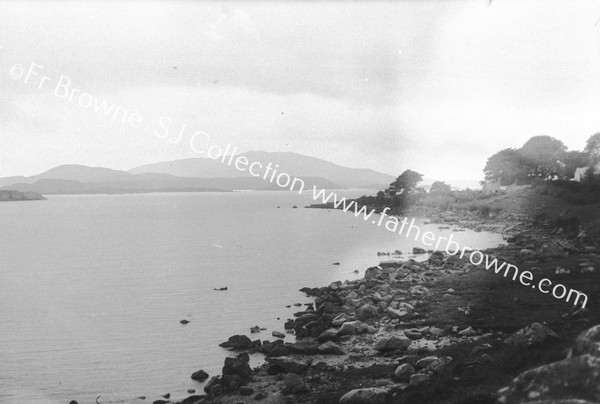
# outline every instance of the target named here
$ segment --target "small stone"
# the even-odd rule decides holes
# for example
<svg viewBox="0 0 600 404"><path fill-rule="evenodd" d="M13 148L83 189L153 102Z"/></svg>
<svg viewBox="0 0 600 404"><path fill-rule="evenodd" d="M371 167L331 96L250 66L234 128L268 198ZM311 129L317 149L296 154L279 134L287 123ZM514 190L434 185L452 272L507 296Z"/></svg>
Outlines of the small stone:
<svg viewBox="0 0 600 404"><path fill-rule="evenodd" d="M285 334L282 333L278 331L273 331L272 334L273 337L280 338L285 338Z"/></svg>

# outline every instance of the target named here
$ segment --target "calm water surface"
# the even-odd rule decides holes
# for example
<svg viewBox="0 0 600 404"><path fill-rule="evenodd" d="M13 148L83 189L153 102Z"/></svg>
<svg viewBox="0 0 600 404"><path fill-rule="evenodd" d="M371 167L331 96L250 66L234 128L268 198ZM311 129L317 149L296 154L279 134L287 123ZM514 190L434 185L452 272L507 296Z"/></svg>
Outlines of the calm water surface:
<svg viewBox="0 0 600 404"><path fill-rule="evenodd" d="M101 394L100 403L139 402L135 397L145 394L149 403L168 391L176 398L186 397L186 389L203 387L188 377L201 367L212 375L220 372L226 352L216 345L236 333L248 334L250 326L268 327L259 337L268 340L273 329L283 331L283 323L295 310L284 306L311 301L297 290L304 286L323 286L333 281L357 278L367 267L379 263L376 251L410 250L419 244L343 212L301 208L312 201L309 194L266 192L151 194L133 195L50 196L48 201L0 203L0 336L0 403L66 403L75 398L80 404L91 403ZM502 243L499 235L469 232L454 233L456 241L479 249ZM421 225L421 229L448 235L450 230L441 231L434 225ZM365 191L342 191L340 195L359 196ZM212 290L227 285L227 293ZM191 323L181 326L180 319L188 319Z"/></svg>

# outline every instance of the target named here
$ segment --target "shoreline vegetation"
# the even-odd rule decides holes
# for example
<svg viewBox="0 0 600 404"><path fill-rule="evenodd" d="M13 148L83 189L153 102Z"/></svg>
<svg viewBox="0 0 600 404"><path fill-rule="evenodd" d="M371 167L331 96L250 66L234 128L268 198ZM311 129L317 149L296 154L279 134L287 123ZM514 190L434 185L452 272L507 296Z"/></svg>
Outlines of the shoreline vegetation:
<svg viewBox="0 0 600 404"><path fill-rule="evenodd" d="M389 215L426 217L444 229L500 232L507 243L481 252L514 264L531 273L564 283L590 295L587 307L578 307L485 271L464 257L414 248L413 254L430 253L425 261L385 261L366 270L363 279L333 283L323 287L305 287L300 290L315 301L286 321L281 330L272 330L271 339L263 339L260 327L249 327L249 334L260 334L254 340L246 335L235 335L219 345L233 352L225 360L221 375L209 375L199 369L191 378L205 382L203 395L193 394L180 403L317 403L364 404L391 403L412 404L435 403L488 404L496 403L563 404L590 404L600 402L600 306L600 207L599 178L594 168L600 158L600 133L591 137L584 152L567 152L563 144L549 137L533 137L520 149L510 149L491 156L484 170L487 182L481 191L455 191L445 183L435 182L428 192L417 186L423 175L408 169L384 190L373 196L365 196L349 202L381 214L387 207ZM249 354L264 354L266 363L252 370L249 365ZM328 203L306 207L344 210L344 206ZM295 335L296 343L283 342L283 332ZM170 403L169 398L156 400L154 404ZM577 172L581 174L577 182L572 181Z"/></svg>
<svg viewBox="0 0 600 404"><path fill-rule="evenodd" d="M0 202L23 201L45 200L47 199L40 194L35 192L22 192L14 190L0 190Z"/></svg>

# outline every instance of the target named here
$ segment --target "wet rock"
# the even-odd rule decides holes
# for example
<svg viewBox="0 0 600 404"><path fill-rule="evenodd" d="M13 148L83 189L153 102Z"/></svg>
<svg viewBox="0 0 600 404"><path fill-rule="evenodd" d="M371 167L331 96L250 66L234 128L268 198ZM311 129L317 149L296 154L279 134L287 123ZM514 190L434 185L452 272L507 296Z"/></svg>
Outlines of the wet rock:
<svg viewBox="0 0 600 404"><path fill-rule="evenodd" d="M411 340L403 336L403 337L392 336L388 338L384 338L378 341L374 348L376 350L380 352L384 352L400 350L404 350L410 346Z"/></svg>
<svg viewBox="0 0 600 404"><path fill-rule="evenodd" d="M243 335L235 335L227 339L229 340L218 345L223 348L240 349L250 349L253 345L252 341L247 336Z"/></svg>
<svg viewBox="0 0 600 404"><path fill-rule="evenodd" d="M246 353L242 353L236 357L229 357L225 358L224 365L222 371L222 376L229 375L237 375L243 378L249 378L252 374L252 370L249 365L249 355Z"/></svg>
<svg viewBox="0 0 600 404"><path fill-rule="evenodd" d="M339 346L331 341L328 341L318 346L318 352L322 354L344 355L345 353Z"/></svg>
<svg viewBox="0 0 600 404"><path fill-rule="evenodd" d="M370 280L378 278L382 273L381 269L378 267L369 267L365 272L364 279L366 280Z"/></svg>
<svg viewBox="0 0 600 404"><path fill-rule="evenodd" d="M415 370L413 366L407 363L405 363L400 365L395 369L394 374L395 379L400 381L407 380L408 380L413 373L415 373Z"/></svg>
<svg viewBox="0 0 600 404"><path fill-rule="evenodd" d="M586 353L600 358L600 325L597 325L585 331L584 331L576 338L575 345L575 353L582 354Z"/></svg>
<svg viewBox="0 0 600 404"><path fill-rule="evenodd" d="M339 401L339 404L385 404L387 401L387 397L388 393L387 390L379 388L366 388L362 389L358 389L352 390L342 396Z"/></svg>
<svg viewBox="0 0 600 404"><path fill-rule="evenodd" d="M250 328L251 333L260 333L261 330L259 326L255 326Z"/></svg>
<svg viewBox="0 0 600 404"><path fill-rule="evenodd" d="M557 362L526 371L514 379L510 385L498 392L500 397L499 401L503 403L510 403L523 402L529 400L550 400L567 398L585 400L596 402L600 401L600 358L587 354L580 356L576 356Z"/></svg>
<svg viewBox="0 0 600 404"><path fill-rule="evenodd" d="M558 338L558 336L549 328L539 323L534 323L519 330L505 340L505 344L513 346L517 348L525 348L543 343L549 338Z"/></svg>
<svg viewBox="0 0 600 404"><path fill-rule="evenodd" d="M183 325L185 325L189 323L190 321L186 319L182 319L181 321L180 319L180 323Z"/></svg>
<svg viewBox="0 0 600 404"><path fill-rule="evenodd" d="M273 337L280 338L285 338L285 334L282 333L278 331L273 331L272 334Z"/></svg>
<svg viewBox="0 0 600 404"><path fill-rule="evenodd" d="M421 248L417 247L413 247L412 252L412 254L423 254L427 253L427 251Z"/></svg>
<svg viewBox="0 0 600 404"><path fill-rule="evenodd" d="M205 381L209 376L204 370L198 370L191 375L191 379L201 382Z"/></svg>
<svg viewBox="0 0 600 404"><path fill-rule="evenodd" d="M196 404L205 398L205 396L197 395L191 395L184 399L180 404Z"/></svg>
<svg viewBox="0 0 600 404"><path fill-rule="evenodd" d="M294 328L295 324L294 320L288 319L284 324L284 329L287 330L292 330Z"/></svg>
<svg viewBox="0 0 600 404"><path fill-rule="evenodd" d="M268 357L264 359L269 363L276 365L282 369L287 373L292 373L299 374L308 368L307 362L294 360L288 357L278 357L276 358Z"/></svg>

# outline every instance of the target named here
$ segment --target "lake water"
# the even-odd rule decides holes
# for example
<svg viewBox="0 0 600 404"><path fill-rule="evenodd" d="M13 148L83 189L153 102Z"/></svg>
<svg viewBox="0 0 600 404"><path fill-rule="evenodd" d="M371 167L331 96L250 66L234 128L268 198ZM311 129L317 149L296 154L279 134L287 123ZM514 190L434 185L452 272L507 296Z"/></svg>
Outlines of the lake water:
<svg viewBox="0 0 600 404"><path fill-rule="evenodd" d="M75 398L80 404L91 403L101 394L100 403L132 403L143 394L149 403L168 392L175 398L185 397L187 388L203 389L201 384L189 379L192 372L202 368L212 375L219 374L227 352L216 345L234 334L248 334L252 325L269 328L251 338L272 339L271 330L283 331L283 323L298 307L286 308L287 304L311 302L298 289L304 286L324 286L335 280L355 279L381 260L376 251L409 251L420 244L340 211L301 208L312 202L310 195L276 192L188 193L128 195L50 196L48 201L1 203L0 212L0 403L66 403ZM467 231L454 234L458 243L482 249L502 242L500 235ZM448 235L450 230L441 231L434 225L421 225L422 231L431 230ZM365 191L342 191L337 194L357 197ZM227 285L226 293L212 290ZM191 323L181 326L180 319L188 319Z"/></svg>

